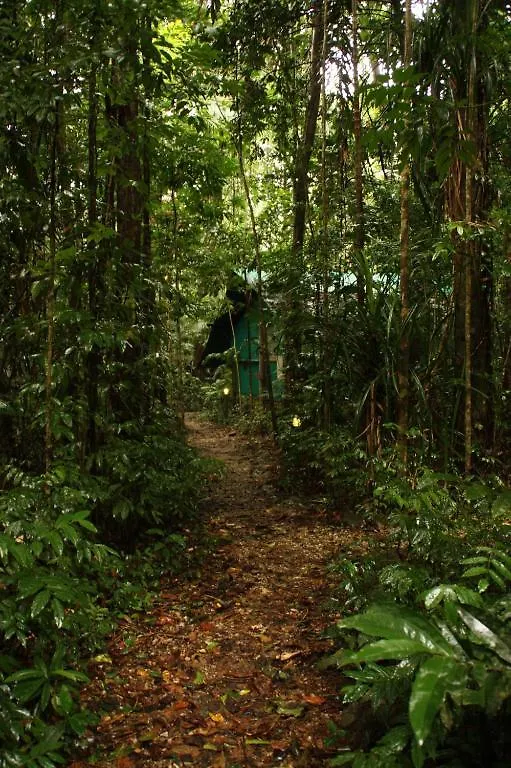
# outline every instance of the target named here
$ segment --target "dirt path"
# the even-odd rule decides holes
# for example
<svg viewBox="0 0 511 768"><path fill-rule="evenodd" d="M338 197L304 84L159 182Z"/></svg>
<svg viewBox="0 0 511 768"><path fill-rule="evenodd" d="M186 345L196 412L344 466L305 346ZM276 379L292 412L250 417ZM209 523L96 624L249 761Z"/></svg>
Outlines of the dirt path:
<svg viewBox="0 0 511 768"><path fill-rule="evenodd" d="M296 499L280 499L274 485L274 461L269 444L263 441L249 441L226 428L212 425L191 416L186 420L190 441L202 455L220 458L226 465L225 477L213 482L204 508L209 518L209 533L218 542L194 581L176 580L161 597L149 618L134 627L125 626L108 649L112 663L98 664L97 677L86 695L97 700L98 709L105 712L95 733L96 767L130 768L196 766L203 768L309 768L326 765L331 752L328 743L328 723L339 717L339 674L319 672L314 664L331 646L320 634L332 617L325 614L324 602L329 590L324 567L346 539L346 532L329 524L319 511L302 506Z"/></svg>

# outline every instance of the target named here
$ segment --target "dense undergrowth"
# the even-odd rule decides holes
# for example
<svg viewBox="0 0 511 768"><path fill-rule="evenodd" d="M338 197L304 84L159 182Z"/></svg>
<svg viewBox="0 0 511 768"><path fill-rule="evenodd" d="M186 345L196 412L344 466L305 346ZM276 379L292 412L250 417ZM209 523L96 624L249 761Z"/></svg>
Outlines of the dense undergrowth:
<svg viewBox="0 0 511 768"><path fill-rule="evenodd" d="M339 666L350 680L343 690L344 705L356 712L358 725L354 732L336 734L352 744L331 765L374 766L466 766L505 766L510 751L509 735L502 726L509 719L511 696L511 635L509 623L511 602L511 569L509 525L510 493L504 489L423 470L412 479L397 476L374 490L373 514L389 528L386 546L375 545L372 551L357 559L339 559L332 567L339 575L339 598L345 617L332 632L340 649L326 663Z"/></svg>
<svg viewBox="0 0 511 768"><path fill-rule="evenodd" d="M176 425L162 419L155 427L137 432L133 425L126 425L125 434L104 444L95 459L93 473L80 472L72 456L63 451L47 475L34 474L11 465L4 478L4 490L0 498L0 766L47 768L65 762L66 753L76 754L95 715L81 708L78 690L87 680L87 664L102 648L119 617L147 607L162 578L188 563L190 531L198 529L197 502L207 466L171 427Z"/></svg>

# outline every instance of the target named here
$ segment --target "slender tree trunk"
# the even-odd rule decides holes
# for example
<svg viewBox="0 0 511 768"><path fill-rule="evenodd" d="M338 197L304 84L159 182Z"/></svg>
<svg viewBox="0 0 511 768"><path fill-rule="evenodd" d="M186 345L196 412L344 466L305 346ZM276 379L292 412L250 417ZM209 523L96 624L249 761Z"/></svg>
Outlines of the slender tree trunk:
<svg viewBox="0 0 511 768"><path fill-rule="evenodd" d="M264 310L263 295L262 258L259 235L255 213L245 167L243 147L243 135L242 114L238 98L237 101L237 136L235 140L240 176L249 212L254 248L257 275L258 297L260 308L260 377L261 394L267 395L274 438L278 436L278 422L274 398L272 378L271 374L267 323Z"/></svg>
<svg viewBox="0 0 511 768"><path fill-rule="evenodd" d="M469 162L465 167L465 220L467 230L465 244L466 253L465 268L465 308L464 317L465 387L464 427L465 437L465 471L468 475L472 469L473 429L472 369L472 278L474 263L473 241L470 232L473 221L473 170ZM479 13L479 0L472 0L470 9L471 13L470 24L470 56L469 60L466 117L466 132L469 139L476 140L475 99L477 68L475 38Z"/></svg>
<svg viewBox="0 0 511 768"><path fill-rule="evenodd" d="M171 189L171 198L173 215L172 220L172 238L174 257L174 279L175 291L174 300L176 301L175 316L176 346L174 360L177 376L176 394L174 400L180 425L184 428L185 409L184 404L184 368L183 351L181 303L181 267L180 250L178 240L178 224L179 226L177 203L175 190Z"/></svg>
<svg viewBox="0 0 511 768"><path fill-rule="evenodd" d="M353 100L354 157L355 206L354 217L354 241L353 246L354 260L357 265L361 265L363 257L365 238L364 204L363 197L363 157L359 73L359 52L358 45L359 31L358 12L359 0L352 0L352 38ZM357 296L359 303L363 304L365 297L365 284L360 267L357 271Z"/></svg>
<svg viewBox="0 0 511 768"><path fill-rule="evenodd" d="M409 204L410 166L408 158L403 158L404 164L401 174L400 188L401 192L400 263L400 298L401 302L400 315L401 320L398 368L398 446L400 458L404 468L406 468L408 457L408 444L407 435L409 423L409 365L410 347L408 321L409 317ZM406 0L404 22L405 26L403 63L405 68L410 67L412 55L412 23L411 0Z"/></svg>
<svg viewBox="0 0 511 768"><path fill-rule="evenodd" d="M142 53L144 76L144 101L142 109L143 122L142 145L142 170L143 192L142 226L141 243L141 265L143 284L140 298L139 315L142 335L141 354L149 361L151 353L156 352L151 329L155 327L157 323L155 308L155 291L150 277L152 266L152 230L150 216L151 184L151 151L149 130L151 114L151 95L150 91L151 73L150 53L147 49L147 40L152 42L153 26L150 18L146 17L144 24L145 36L143 36ZM146 407L147 413L151 411L152 402L159 392L158 377L163 375L155 364L145 368L148 372Z"/></svg>
<svg viewBox="0 0 511 768"><path fill-rule="evenodd" d="M454 297L455 301L454 350L455 380L463 383L459 399L463 406L459 411L456 423L457 432L464 435L463 450L465 471L472 472L474 442L476 437L482 449L491 447L494 434L492 347L493 280L491 258L482 236L478 234L477 223L486 219L490 201L486 181L488 165L488 100L485 94L485 80L478 43L482 31L487 24L487 5L478 0L470 0L460 11L459 22L465 29L464 39L469 41L462 51L466 55L464 71L453 80L454 95L458 104L454 116L460 140L471 143L475 159L464 161L457 157L452 165L447 185L447 208L450 219L463 224L463 235L453 232L454 248Z"/></svg>
<svg viewBox="0 0 511 768"><path fill-rule="evenodd" d="M273 387L270 364L268 330L264 307L264 289L262 273L262 259L258 229L251 195L245 170L242 143L242 137L240 132L238 148L238 156L241 178L249 211L256 263L258 294L260 317L260 344L261 392L267 394L274 438L278 436L278 422L274 398Z"/></svg>
<svg viewBox="0 0 511 768"><path fill-rule="evenodd" d="M59 109L57 104L55 111L55 120L51 145L50 168L50 211L49 234L49 280L46 306L47 324L46 366L45 387L45 445L44 456L46 473L49 473L53 459L53 419L54 415L53 402L53 377L54 355L55 321L55 289L56 267L56 239L57 235L56 208L57 178L57 158L59 135Z"/></svg>
<svg viewBox="0 0 511 768"><path fill-rule="evenodd" d="M286 382L289 395L292 391L299 374L299 361L302 334L300 330L302 310L302 303L300 299L300 283L304 271L303 256L309 181L308 172L315 139L321 95L321 79L324 36L324 19L323 0L316 0L313 5L310 76L308 97L303 135L296 153L293 175L293 233L291 249L291 260L286 287L287 303L285 326L286 368Z"/></svg>
<svg viewBox="0 0 511 768"><path fill-rule="evenodd" d="M98 111L96 66L93 65L89 77L88 151L88 225L91 232L97 222L97 123ZM97 448L97 424L99 399L98 395L99 381L100 351L97 344L93 344L87 360L87 397L88 413L87 426L86 453L90 455L95 453ZM91 324L95 325L98 319L98 303L99 279L98 249L100 246L91 239L89 246L88 286L88 299Z"/></svg>
<svg viewBox="0 0 511 768"><path fill-rule="evenodd" d="M330 326L330 303L331 265L329 241L329 194L327 160L327 114L328 108L326 88L326 72L329 1L324 0L323 9L323 35L321 89L321 132L322 136L321 159L321 204L322 212L321 257L323 276L322 293L323 291L322 314L321 367L323 382L323 398L322 419L324 428L329 429L332 418L332 379L331 375L332 357L332 336Z"/></svg>
<svg viewBox="0 0 511 768"><path fill-rule="evenodd" d="M241 380L239 361L239 356L236 341L236 336L234 324L230 306L228 312L234 351L235 376L236 378L236 393L239 407L241 412L242 403ZM248 351L249 365L248 369L249 375L250 400L252 401L252 371L250 363L251 358L250 351L250 324L247 317L248 339Z"/></svg>

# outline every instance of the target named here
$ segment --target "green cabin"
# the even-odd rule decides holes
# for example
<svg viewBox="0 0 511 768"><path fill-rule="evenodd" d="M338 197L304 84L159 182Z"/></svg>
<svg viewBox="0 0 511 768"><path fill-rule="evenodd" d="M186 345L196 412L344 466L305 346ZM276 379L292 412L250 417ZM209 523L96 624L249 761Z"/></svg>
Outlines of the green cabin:
<svg viewBox="0 0 511 768"><path fill-rule="evenodd" d="M235 345L238 355L238 365L240 381L240 390L242 395L250 395L257 398L260 394L260 342L259 321L260 313L258 308L249 308L239 319L235 326ZM278 366L277 357L272 349L272 334L269 332L270 352L270 361L269 366L274 390L278 390Z"/></svg>
<svg viewBox="0 0 511 768"><path fill-rule="evenodd" d="M216 319L211 327L207 341L200 357L200 366L212 372L222 364L221 355L234 347L237 354L238 365L233 365L233 388L244 396L258 397L261 393L260 360L260 302L257 293L252 290L245 293L229 290L226 297L231 301L233 308ZM280 360L272 326L268 319L268 332L270 351L270 367L274 396L279 398L282 393L282 383L280 375ZM237 374L239 370L239 387L238 389ZM267 306L264 311L269 315Z"/></svg>

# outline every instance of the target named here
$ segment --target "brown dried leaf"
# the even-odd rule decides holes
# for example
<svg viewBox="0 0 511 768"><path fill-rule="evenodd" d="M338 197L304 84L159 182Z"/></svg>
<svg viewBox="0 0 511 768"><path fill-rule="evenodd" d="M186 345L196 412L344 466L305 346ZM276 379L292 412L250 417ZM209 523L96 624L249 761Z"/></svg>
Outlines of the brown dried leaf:
<svg viewBox="0 0 511 768"><path fill-rule="evenodd" d="M200 754L200 749L196 746L184 744L173 744L170 746L170 750L173 755L180 757L187 757L198 758Z"/></svg>
<svg viewBox="0 0 511 768"><path fill-rule="evenodd" d="M282 652L279 656L278 654L277 659L283 661L287 661L293 658L302 654L303 654L303 650L299 650L295 651L290 651Z"/></svg>
<svg viewBox="0 0 511 768"><path fill-rule="evenodd" d="M303 700L307 703L314 706L319 706L325 703L325 698L318 696L314 694L304 695Z"/></svg>

